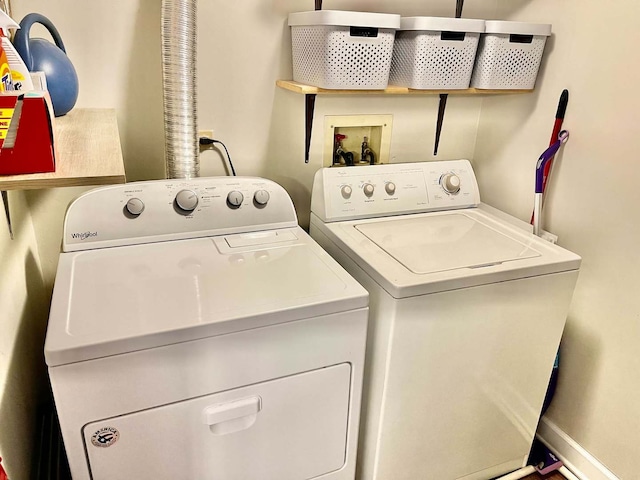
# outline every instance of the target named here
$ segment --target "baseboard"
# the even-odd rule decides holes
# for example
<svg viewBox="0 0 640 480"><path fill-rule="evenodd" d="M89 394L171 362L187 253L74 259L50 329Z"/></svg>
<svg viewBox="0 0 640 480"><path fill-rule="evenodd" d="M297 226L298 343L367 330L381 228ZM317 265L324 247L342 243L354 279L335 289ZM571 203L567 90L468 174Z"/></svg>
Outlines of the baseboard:
<svg viewBox="0 0 640 480"><path fill-rule="evenodd" d="M585 449L562 430L554 423L545 417L543 417L538 425L537 436L547 447L553 451L569 470L581 480L621 480L609 470L599 461Z"/></svg>

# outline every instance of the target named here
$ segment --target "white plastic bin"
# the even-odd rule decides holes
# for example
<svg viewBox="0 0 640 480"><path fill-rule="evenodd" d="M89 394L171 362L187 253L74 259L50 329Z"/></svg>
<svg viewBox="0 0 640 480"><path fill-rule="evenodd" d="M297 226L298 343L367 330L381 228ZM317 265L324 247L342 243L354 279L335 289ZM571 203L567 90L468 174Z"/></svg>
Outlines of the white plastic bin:
<svg viewBox="0 0 640 480"><path fill-rule="evenodd" d="M390 84L416 89L464 89L469 87L480 35L485 29L485 20L436 17L402 17L400 29L396 35L390 75Z"/></svg>
<svg viewBox="0 0 640 480"><path fill-rule="evenodd" d="M551 35L551 25L502 21L485 21L485 27L486 33L481 36L476 62L470 86L481 89L533 89L535 84L547 37Z"/></svg>
<svg viewBox="0 0 640 480"><path fill-rule="evenodd" d="M292 34L293 81L328 89L386 89L388 82L394 41L395 31L400 25L400 16L391 14L323 10L293 13L288 16Z"/></svg>

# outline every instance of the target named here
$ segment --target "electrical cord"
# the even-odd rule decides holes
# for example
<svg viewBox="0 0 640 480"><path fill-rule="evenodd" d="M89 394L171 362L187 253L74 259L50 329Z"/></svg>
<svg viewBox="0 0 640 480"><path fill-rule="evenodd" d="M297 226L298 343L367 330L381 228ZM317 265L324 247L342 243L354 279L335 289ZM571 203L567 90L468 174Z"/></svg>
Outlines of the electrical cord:
<svg viewBox="0 0 640 480"><path fill-rule="evenodd" d="M219 144L223 146L226 154L229 166L231 170L233 176L237 176L229 153L227 148L224 143L218 140L206 137L199 137L199 144L202 146L207 146L215 144Z"/></svg>

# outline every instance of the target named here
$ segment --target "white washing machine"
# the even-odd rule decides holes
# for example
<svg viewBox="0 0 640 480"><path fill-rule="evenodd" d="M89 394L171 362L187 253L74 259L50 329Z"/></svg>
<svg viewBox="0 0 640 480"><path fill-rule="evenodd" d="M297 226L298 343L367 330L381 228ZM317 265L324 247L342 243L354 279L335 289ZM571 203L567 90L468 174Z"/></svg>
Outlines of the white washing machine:
<svg viewBox="0 0 640 480"><path fill-rule="evenodd" d="M365 480L419 480L489 479L525 465L534 434L577 277L581 259L577 255L532 235L527 224L481 203L475 176L468 160L322 169L315 176L312 196L311 235L370 292L370 317L357 478Z"/></svg>
<svg viewBox="0 0 640 480"><path fill-rule="evenodd" d="M310 479L345 480L354 478L368 308L368 293L298 226L292 202L281 186L260 178L223 177L134 183L97 189L80 196L68 209L45 347L45 355L73 480L179 480L297 480Z"/></svg>

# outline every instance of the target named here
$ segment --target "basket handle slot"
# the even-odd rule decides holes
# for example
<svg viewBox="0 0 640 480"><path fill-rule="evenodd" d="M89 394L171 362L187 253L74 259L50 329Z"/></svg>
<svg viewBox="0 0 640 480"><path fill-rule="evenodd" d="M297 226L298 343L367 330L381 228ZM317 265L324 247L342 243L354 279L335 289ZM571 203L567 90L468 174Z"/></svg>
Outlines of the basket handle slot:
<svg viewBox="0 0 640 480"><path fill-rule="evenodd" d="M446 31L442 31L440 37L441 35L441 40L446 41L464 41L465 39L466 32L458 32Z"/></svg>
<svg viewBox="0 0 640 480"><path fill-rule="evenodd" d="M510 43L529 44L531 44L533 40L533 35L511 34L510 35L510 40L509 38Z"/></svg>
<svg viewBox="0 0 640 480"><path fill-rule="evenodd" d="M378 28L367 27L363 27L351 26L350 29L350 37L356 37L377 38L378 36Z"/></svg>

